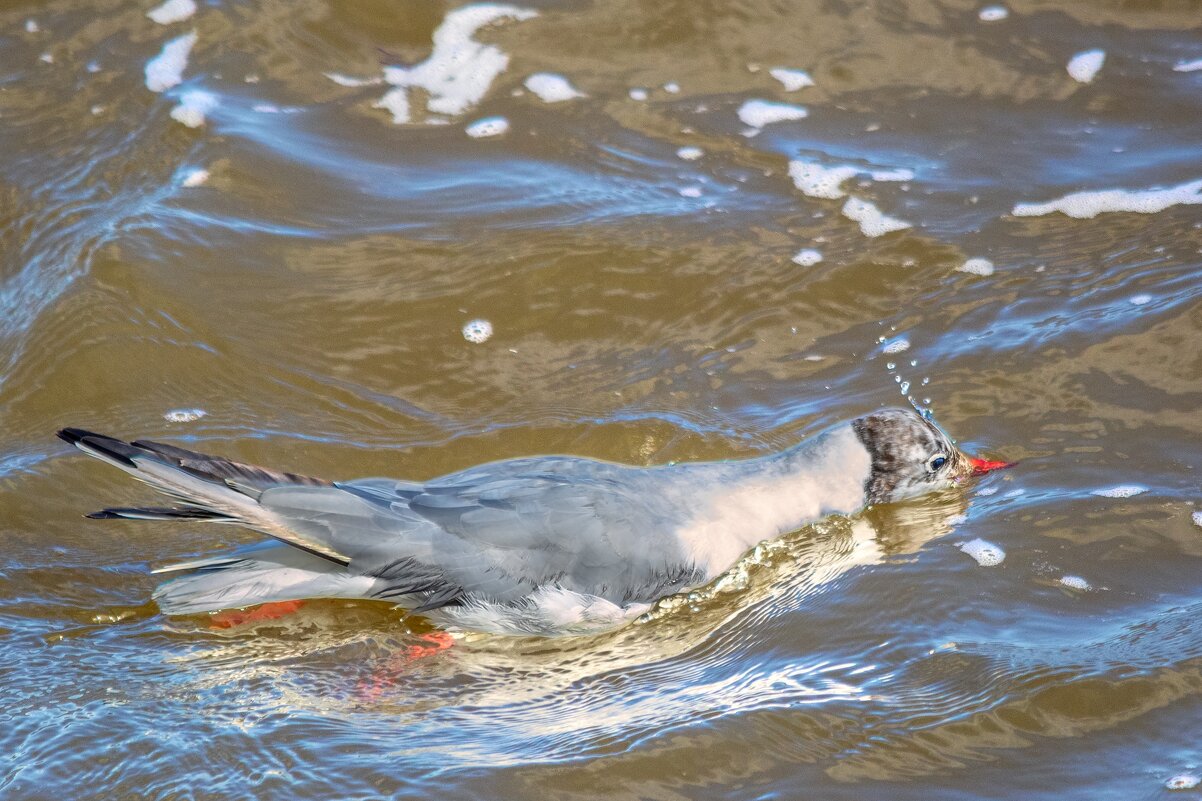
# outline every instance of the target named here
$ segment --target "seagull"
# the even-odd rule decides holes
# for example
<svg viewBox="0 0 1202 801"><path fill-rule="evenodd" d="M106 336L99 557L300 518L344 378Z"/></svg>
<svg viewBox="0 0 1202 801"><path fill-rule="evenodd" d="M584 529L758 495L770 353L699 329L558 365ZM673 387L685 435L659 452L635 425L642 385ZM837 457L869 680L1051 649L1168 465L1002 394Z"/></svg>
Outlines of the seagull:
<svg viewBox="0 0 1202 801"><path fill-rule="evenodd" d="M159 585L152 595L165 615L197 614L309 598L376 599L425 616L443 629L527 636L583 635L617 627L647 612L658 599L710 583L753 547L829 515L852 515L870 505L894 502L958 484L1010 464L967 456L932 421L909 409L883 409L837 425L786 450L757 458L642 467L564 455L517 458L483 464L424 482L379 478L331 481L254 466L153 441L126 441L76 428L61 429L58 436L85 453L117 467L175 500L174 507L105 508L88 518L211 522L238 525L266 535L271 539L214 556L182 562L153 571L178 575Z"/></svg>

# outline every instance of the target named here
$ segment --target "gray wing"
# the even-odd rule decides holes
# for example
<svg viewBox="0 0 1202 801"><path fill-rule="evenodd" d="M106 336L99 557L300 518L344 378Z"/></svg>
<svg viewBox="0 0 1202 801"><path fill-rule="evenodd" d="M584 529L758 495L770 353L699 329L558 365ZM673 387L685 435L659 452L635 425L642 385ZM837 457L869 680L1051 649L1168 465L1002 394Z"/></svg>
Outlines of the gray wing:
<svg viewBox="0 0 1202 801"><path fill-rule="evenodd" d="M545 457L486 464L424 484L377 479L336 483L338 497L328 488L293 487L265 492L260 501L283 520L349 557L348 569L387 580L379 598L421 593L425 610L464 598L482 598L494 602L514 602L548 583L622 604L650 601L705 579L686 559L673 534L678 511L655 485L664 479L653 471L571 457Z"/></svg>

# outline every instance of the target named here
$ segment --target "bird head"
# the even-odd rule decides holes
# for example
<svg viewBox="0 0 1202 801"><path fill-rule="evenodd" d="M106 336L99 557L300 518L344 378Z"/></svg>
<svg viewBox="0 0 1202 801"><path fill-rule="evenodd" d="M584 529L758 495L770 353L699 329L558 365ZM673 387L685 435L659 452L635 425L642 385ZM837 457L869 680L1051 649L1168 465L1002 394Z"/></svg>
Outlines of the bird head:
<svg viewBox="0 0 1202 801"><path fill-rule="evenodd" d="M1012 463L982 459L967 455L956 446L947 434L929 420L912 410L898 408L877 411L852 421L853 429L871 456L871 472L865 486L868 505L896 501L960 484L972 477L983 475L994 470L1010 467Z"/></svg>

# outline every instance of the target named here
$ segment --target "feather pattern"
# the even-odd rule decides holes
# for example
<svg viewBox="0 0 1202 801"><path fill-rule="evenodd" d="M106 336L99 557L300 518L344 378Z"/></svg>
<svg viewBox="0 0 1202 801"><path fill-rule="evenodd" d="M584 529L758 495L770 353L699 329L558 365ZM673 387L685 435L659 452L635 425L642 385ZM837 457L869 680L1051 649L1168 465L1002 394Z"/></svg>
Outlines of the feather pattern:
<svg viewBox="0 0 1202 801"><path fill-rule="evenodd" d="M253 466L143 439L130 442L71 428L58 435L86 453L115 465L181 503L177 507L109 508L94 517L236 523L268 535L276 540L212 558L187 561L157 571L184 574L161 585L153 595L165 613L194 613L272 601L314 597L368 598L392 602L448 625L502 632L548 634L614 625L641 612L659 598L707 582L729 568L745 548L831 511L851 512L860 507L865 475L851 475L851 489L832 503L796 499L797 488L820 487L801 475L812 468L796 449L762 459L642 468L570 456L529 457L485 464L425 482L374 478L335 482ZM807 443L805 453L821 456L834 449L856 469L869 458L848 427L837 436ZM700 523L720 516L719 503L740 511L740 519L729 519L730 532ZM721 549L698 541L699 537L724 539Z"/></svg>

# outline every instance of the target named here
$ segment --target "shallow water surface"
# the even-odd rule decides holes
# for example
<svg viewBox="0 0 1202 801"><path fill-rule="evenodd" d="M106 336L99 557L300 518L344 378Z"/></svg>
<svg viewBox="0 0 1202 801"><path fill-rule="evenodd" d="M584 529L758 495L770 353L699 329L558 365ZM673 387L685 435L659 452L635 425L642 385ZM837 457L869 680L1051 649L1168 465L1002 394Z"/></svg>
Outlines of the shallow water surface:
<svg viewBox="0 0 1202 801"><path fill-rule="evenodd" d="M1202 6L1195 2L1012 2L1000 12L965 2L526 3L472 8L433 2L175 2L151 19L152 4L85 0L7 4L0 12L0 573L0 796L7 798L524 798L1123 799L1202 795L1168 788L1202 772L1202 633L1202 529L1193 514L1202 495L1202 330ZM602 637L550 640L468 636L429 656L428 623L379 603L313 602L279 621L217 629L207 617L164 618L149 600L154 566L254 539L235 528L83 520L99 506L146 503L150 491L53 439L61 425L157 439L310 475L428 478L486 460L557 451L643 464L762 455L881 405L926 407L969 451L1023 462L961 491L821 522L758 550L713 587L664 603L643 621ZM1068 63L1092 49L1105 54L1092 76Z"/></svg>

